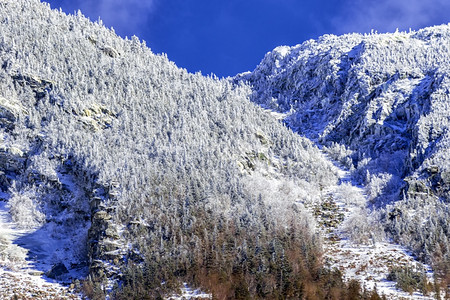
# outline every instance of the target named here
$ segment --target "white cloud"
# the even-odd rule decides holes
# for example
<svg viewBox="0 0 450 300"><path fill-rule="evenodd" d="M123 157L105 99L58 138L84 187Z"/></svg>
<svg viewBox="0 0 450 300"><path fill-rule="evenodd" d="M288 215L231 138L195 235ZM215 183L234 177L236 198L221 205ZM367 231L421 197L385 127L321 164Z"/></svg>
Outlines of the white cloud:
<svg viewBox="0 0 450 300"><path fill-rule="evenodd" d="M336 33L355 32L367 32L374 29L380 32L388 32L395 31L396 27L401 30L416 29L423 27L434 25L438 25L449 22L450 18L448 14L450 10L450 1L446 0L428 0L430 1L419 0L346 0L346 4L341 13L332 19L332 23L335 27Z"/></svg>
<svg viewBox="0 0 450 300"><path fill-rule="evenodd" d="M99 0L95 1L89 0L79 0L80 6L82 8L82 12L95 20L99 17L103 20L106 25L114 27L121 28L128 33L133 34L138 34L142 26L144 26L148 19L154 12L156 9L156 4L157 0Z"/></svg>

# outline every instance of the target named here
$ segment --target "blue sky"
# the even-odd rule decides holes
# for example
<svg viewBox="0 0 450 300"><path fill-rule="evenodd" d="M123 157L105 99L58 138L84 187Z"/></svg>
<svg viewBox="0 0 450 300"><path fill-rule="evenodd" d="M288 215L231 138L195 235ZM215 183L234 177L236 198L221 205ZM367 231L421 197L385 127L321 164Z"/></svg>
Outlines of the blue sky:
<svg viewBox="0 0 450 300"><path fill-rule="evenodd" d="M153 52L158 53L164 52L175 63L191 72L200 71L204 74L214 73L219 76L232 76L241 72L253 70L267 52L280 45L295 45L327 33L340 34L351 32L369 32L373 29L379 32L391 32L397 29L403 30L416 29L450 22L450 0L275 0L44 0L50 3L52 8L62 8L67 14L79 10L93 21L100 17L105 25L114 29L122 37L135 35L146 42Z"/></svg>

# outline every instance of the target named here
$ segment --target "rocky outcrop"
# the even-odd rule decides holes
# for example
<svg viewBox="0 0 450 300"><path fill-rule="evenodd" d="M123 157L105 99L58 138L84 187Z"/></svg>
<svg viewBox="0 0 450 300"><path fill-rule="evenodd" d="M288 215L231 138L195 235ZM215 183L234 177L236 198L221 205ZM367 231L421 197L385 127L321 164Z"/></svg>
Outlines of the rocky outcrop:
<svg viewBox="0 0 450 300"><path fill-rule="evenodd" d="M95 282L105 282L109 280L115 280L120 276L119 271L123 262L122 258L127 250L123 248L123 242L118 231L118 225L113 218L116 212L114 203L118 200L115 197L118 187L118 183L112 182L108 186L100 185L96 186L92 195L90 203L91 211L91 225L88 236L90 266L89 266L91 276Z"/></svg>
<svg viewBox="0 0 450 300"><path fill-rule="evenodd" d="M25 112L25 108L21 105L15 101L13 101L0 97L0 127L6 128L8 130L12 130L14 127L14 123L17 119L20 113Z"/></svg>
<svg viewBox="0 0 450 300"><path fill-rule="evenodd" d="M29 86L35 95L36 100L39 100L45 97L53 89L55 84L53 81L41 78L37 76L25 74L18 73L11 78L18 84L22 86Z"/></svg>
<svg viewBox="0 0 450 300"><path fill-rule="evenodd" d="M59 280L60 279L69 272L64 263L61 262L56 264L51 268L52 269L45 274L45 275L50 278Z"/></svg>
<svg viewBox="0 0 450 300"><path fill-rule="evenodd" d="M79 120L90 130L97 131L111 127L112 122L116 118L116 114L104 107L99 105L93 104L88 108L84 109L81 113L74 113L79 116Z"/></svg>
<svg viewBox="0 0 450 300"><path fill-rule="evenodd" d="M103 53L112 58L115 58L119 56L119 54L117 50L112 47L109 46L106 46L102 47L102 49Z"/></svg>
<svg viewBox="0 0 450 300"><path fill-rule="evenodd" d="M12 146L9 147L4 145L0 147L0 165L1 171L5 172L9 172L18 173L24 170L25 163L26 159L26 155L19 148Z"/></svg>

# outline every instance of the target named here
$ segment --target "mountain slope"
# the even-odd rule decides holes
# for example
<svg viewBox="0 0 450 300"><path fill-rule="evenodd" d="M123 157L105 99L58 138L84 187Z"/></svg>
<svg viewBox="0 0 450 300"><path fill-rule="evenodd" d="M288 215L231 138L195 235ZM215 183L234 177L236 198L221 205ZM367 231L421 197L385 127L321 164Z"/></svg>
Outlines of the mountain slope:
<svg viewBox="0 0 450 300"><path fill-rule="evenodd" d="M316 208L322 206L326 214L328 192L339 187L339 171L311 140L315 142L335 160L347 166L353 177L352 183L363 183L370 206L361 208L362 216L368 215L372 223L349 223L358 225L349 235L358 242L383 240L385 234L410 247L424 260L431 263L442 279L448 276L448 122L448 25L406 34L326 36L299 46L278 48L268 55L254 72L224 80L193 74L178 68L163 55L156 55L138 38L122 39L99 23L92 23L80 13L71 17L35 0L2 0L0 5L0 197L10 216L0 221L7 226L17 227L16 236L8 230L0 233L1 281L11 283L0 297L12 297L18 285L7 278L14 271L41 277L37 282L71 284L92 298L137 299L168 297L197 287L219 299L248 298L280 299L308 297L339 299L371 296L354 282L344 282L340 271L327 269L323 263L322 232ZM305 137L297 135L280 123L267 108L288 114L284 122ZM371 224L383 224L375 233Z"/></svg>
<svg viewBox="0 0 450 300"><path fill-rule="evenodd" d="M80 14L68 16L36 0L0 1L0 60L1 194L15 223L30 230L28 234L11 242L28 251L27 260L36 270L62 282L85 278L83 292L92 297L138 298L170 295L186 282L221 297L238 297L243 296L269 298L327 292L322 286L327 275L321 267L321 241L311 214L303 205L319 201L321 188L336 183L337 177L332 165L309 140L298 136L278 122L266 111L249 102L249 87L188 72L178 68L163 55L155 55L135 37L123 40L99 23L92 23ZM56 241L53 250L35 252L35 241L46 234ZM337 281L334 289L346 287L341 281ZM8 268L8 254L3 252Z"/></svg>
<svg viewBox="0 0 450 300"><path fill-rule="evenodd" d="M450 196L450 138L449 134L450 116L450 25L442 25L408 33L376 34L367 35L353 34L341 36L326 35L293 47L281 46L267 54L258 67L252 72L241 74L233 78L237 82L244 81L253 87L252 101L286 115L284 122L296 132L321 144L331 157L343 164L350 170L354 181L364 185L369 198L368 209L383 223L388 236L412 249L418 257L432 264L448 286L450 258L449 247L450 227L450 213L448 207Z"/></svg>

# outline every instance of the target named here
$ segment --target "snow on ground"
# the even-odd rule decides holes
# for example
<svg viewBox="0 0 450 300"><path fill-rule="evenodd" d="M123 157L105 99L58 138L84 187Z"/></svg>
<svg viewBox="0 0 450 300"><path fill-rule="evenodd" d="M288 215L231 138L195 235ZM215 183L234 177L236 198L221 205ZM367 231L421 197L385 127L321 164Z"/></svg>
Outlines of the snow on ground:
<svg viewBox="0 0 450 300"><path fill-rule="evenodd" d="M198 289L193 290L193 289L188 286L187 283L183 283L183 287L181 289L181 294L179 295L173 295L166 298L166 300L179 300L198 299L196 300L205 299L212 299L212 295L211 294L207 294Z"/></svg>
<svg viewBox="0 0 450 300"><path fill-rule="evenodd" d="M79 299L81 297L71 292L69 288L58 283L49 278L45 277L42 270L46 261L49 249L52 247L52 240L43 233L32 235L39 230L33 229L21 229L12 222L5 202L0 201L0 299L11 299L16 295L20 299Z"/></svg>
<svg viewBox="0 0 450 300"><path fill-rule="evenodd" d="M372 236L363 237L359 240L352 241L352 234L359 229L358 226L371 226L369 231L377 230L376 225L370 223L370 218L365 209L367 198L362 187L352 183L349 172L339 168L337 172L340 178L339 185L328 188L323 195L324 200L322 204L314 209L314 213L324 233L325 239L325 264L332 269L336 268L340 270L346 280L354 279L360 282L362 286L368 289L376 288L379 294L384 295L389 299L435 299L430 296L425 296L416 292L412 295L396 288L396 282L386 280L391 267L410 267L416 270L426 270L427 279L432 282L433 274L430 267L415 260L405 247L385 241L378 241Z"/></svg>
<svg viewBox="0 0 450 300"><path fill-rule="evenodd" d="M73 293L66 287L56 283L48 281L40 275L40 272L35 273L31 270L9 271L2 267L0 267L0 299L14 299L14 295L19 299L71 299L81 299L81 297Z"/></svg>
<svg viewBox="0 0 450 300"><path fill-rule="evenodd" d="M412 266L419 269L425 267L419 262L415 261L413 257L401 246L384 242L377 242L372 245L353 244L347 240L341 240L334 243L328 242L326 246L326 262L329 267L339 269L343 272L345 280L354 279L359 281L361 285L371 290L376 288L380 295L384 294L389 299L435 299L430 296L425 296L416 292L411 295L396 288L396 282L386 280L390 267L399 266ZM427 274L431 282L432 274L429 268Z"/></svg>

